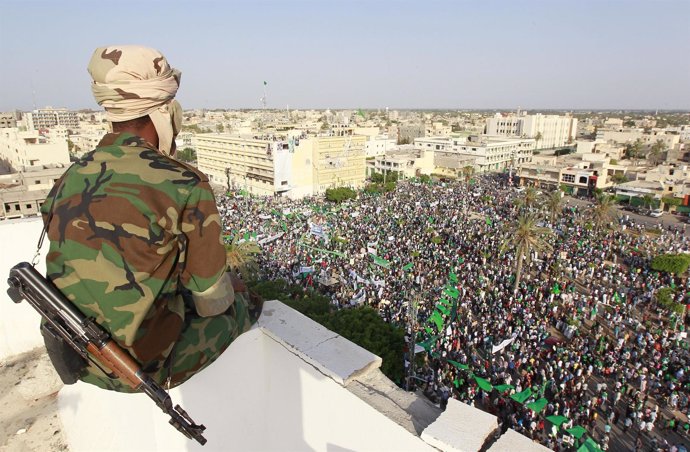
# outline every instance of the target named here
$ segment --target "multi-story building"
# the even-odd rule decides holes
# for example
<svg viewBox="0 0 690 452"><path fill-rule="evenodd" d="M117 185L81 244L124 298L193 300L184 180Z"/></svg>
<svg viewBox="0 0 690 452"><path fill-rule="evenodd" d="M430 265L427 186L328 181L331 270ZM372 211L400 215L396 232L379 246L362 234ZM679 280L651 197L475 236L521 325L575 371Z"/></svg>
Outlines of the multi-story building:
<svg viewBox="0 0 690 452"><path fill-rule="evenodd" d="M375 172L381 174L386 174L392 172L396 172L399 178L409 178L416 177L423 174L430 175L434 172L434 153L417 149L394 150L385 154L376 156L375 159L367 162L367 167L369 175Z"/></svg>
<svg viewBox="0 0 690 452"><path fill-rule="evenodd" d="M75 129L79 127L79 119L77 111L70 111L64 108L57 108L47 107L43 109L38 109L26 114L27 124L28 129L32 130L47 129L57 126L63 126L69 129Z"/></svg>
<svg viewBox="0 0 690 452"><path fill-rule="evenodd" d="M537 149L562 147L570 143L575 139L577 131L577 119L570 116L546 115L539 114L529 115L523 114L503 116L499 114L491 118L486 118L486 134L511 137L538 138Z"/></svg>
<svg viewBox="0 0 690 452"><path fill-rule="evenodd" d="M7 219L38 215L41 206L45 200L50 189L66 170L69 165L53 165L45 167L35 167L16 173L0 175L0 219Z"/></svg>
<svg viewBox="0 0 690 452"><path fill-rule="evenodd" d="M659 141L663 142L667 149L673 149L680 141L680 135L676 133L668 133L664 130L660 129L655 129L649 132L645 132L644 129L630 128L621 128L617 129L598 129L596 136L597 141L611 141L622 144L631 143L640 140L644 146L649 146Z"/></svg>
<svg viewBox="0 0 690 452"><path fill-rule="evenodd" d="M78 134L72 135L69 136L69 140L73 143L72 153L77 156L80 156L95 149L98 145L106 132L102 130L96 130L92 131L85 131Z"/></svg>
<svg viewBox="0 0 690 452"><path fill-rule="evenodd" d="M397 147L396 140L390 139L386 136L376 136L368 138L365 144L365 153L367 158L385 155L387 151L392 150Z"/></svg>
<svg viewBox="0 0 690 452"><path fill-rule="evenodd" d="M40 135L35 131L24 132L20 132L16 129L0 129L0 167L4 166L6 171L13 172L22 171L30 167L38 167L53 164L69 164L70 160L69 157L68 146L66 140L55 142L50 142L44 137Z"/></svg>
<svg viewBox="0 0 690 452"><path fill-rule="evenodd" d="M447 157L455 155L467 157L472 157L474 161L473 165L476 171L480 172L499 171L512 167L516 167L531 161L535 145L535 139L519 138L509 138L485 135L473 136L468 137L434 138L420 138L415 140L415 145L421 149L434 152Z"/></svg>
<svg viewBox="0 0 690 452"><path fill-rule="evenodd" d="M0 128L13 128L17 127L17 116L13 111L8 113L0 113Z"/></svg>
<svg viewBox="0 0 690 452"><path fill-rule="evenodd" d="M398 126L398 140L401 142L412 142L418 138L425 137L426 127L424 123L419 123L415 124L411 123L409 124L402 124Z"/></svg>
<svg viewBox="0 0 690 452"><path fill-rule="evenodd" d="M366 173L364 147L366 138L362 136L291 138L274 138L269 139L218 134L200 134L193 137L197 154L198 168L209 176L210 181L214 184L231 188L243 188L254 195L283 195L296 198L323 193L326 189L341 186L360 188L364 183Z"/></svg>

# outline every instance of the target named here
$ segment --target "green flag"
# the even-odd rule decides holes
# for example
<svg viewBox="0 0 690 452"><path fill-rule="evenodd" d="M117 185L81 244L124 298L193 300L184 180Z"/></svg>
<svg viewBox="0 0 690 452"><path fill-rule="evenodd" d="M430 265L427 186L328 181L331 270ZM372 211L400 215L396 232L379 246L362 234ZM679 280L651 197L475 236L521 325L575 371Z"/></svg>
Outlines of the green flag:
<svg viewBox="0 0 690 452"><path fill-rule="evenodd" d="M281 227L285 233L286 231L287 233L287 225L285 221L281 221Z"/></svg>
<svg viewBox="0 0 690 452"><path fill-rule="evenodd" d="M458 278L456 274L453 272L452 271L449 275L449 278L451 282L456 283L458 282Z"/></svg>
<svg viewBox="0 0 690 452"><path fill-rule="evenodd" d="M442 304L447 307L451 307L453 304L451 301L445 298L441 298L439 301L440 304Z"/></svg>
<svg viewBox="0 0 690 452"><path fill-rule="evenodd" d="M375 264L380 266L386 269L390 269L390 262L373 254L369 254L373 259Z"/></svg>
<svg viewBox="0 0 690 452"><path fill-rule="evenodd" d="M431 348L434 344L437 339L437 336L434 336L423 342L419 344L418 344L428 352L430 352ZM430 329L426 328L429 334L433 333Z"/></svg>
<svg viewBox="0 0 690 452"><path fill-rule="evenodd" d="M540 413L546 406L548 404L548 400L544 398L542 398L538 400L527 404L525 406L530 409L536 413Z"/></svg>
<svg viewBox="0 0 690 452"><path fill-rule="evenodd" d="M617 303L620 303L621 299L619 294L616 290L616 292L614 292L613 300Z"/></svg>
<svg viewBox="0 0 690 452"><path fill-rule="evenodd" d="M358 115L362 117L363 118L365 118L365 114L362 109L359 109L358 111Z"/></svg>
<svg viewBox="0 0 690 452"><path fill-rule="evenodd" d="M428 218L429 223L432 223L432 225L435 221L434 217L430 216Z"/></svg>
<svg viewBox="0 0 690 452"><path fill-rule="evenodd" d="M441 313L447 316L450 315L451 312L449 308L448 308L444 305L439 303L436 307Z"/></svg>
<svg viewBox="0 0 690 452"><path fill-rule="evenodd" d="M551 415L553 416L548 416L546 419L557 427L559 427L569 419L565 417L557 415Z"/></svg>
<svg viewBox="0 0 690 452"><path fill-rule="evenodd" d="M496 389L500 392L504 392L511 389L514 389L514 386L507 384L504 384L500 385L496 385L495 388Z"/></svg>
<svg viewBox="0 0 690 452"><path fill-rule="evenodd" d="M491 226L493 223L490 217L486 217L485 223L487 223L485 224Z"/></svg>
<svg viewBox="0 0 690 452"><path fill-rule="evenodd" d="M457 299L459 296L459 291L455 288L450 286L446 286L445 290L442 292L452 298Z"/></svg>
<svg viewBox="0 0 690 452"><path fill-rule="evenodd" d="M478 385L481 389L487 392L490 392L493 388L493 387L489 381L485 379L475 376L474 377L474 378Z"/></svg>
<svg viewBox="0 0 690 452"><path fill-rule="evenodd" d="M528 400L532 395L531 387L526 389L522 391L522 392L511 395L510 398L521 404Z"/></svg>
<svg viewBox="0 0 690 452"><path fill-rule="evenodd" d="M575 426L565 430L577 439L579 439L586 433L586 429L580 426Z"/></svg>
<svg viewBox="0 0 690 452"><path fill-rule="evenodd" d="M457 378L455 379L454 379L453 383L456 388L459 388L460 383L459 382Z"/></svg>
<svg viewBox="0 0 690 452"><path fill-rule="evenodd" d="M413 267L413 263L409 262L411 263L406 264L403 268L404 271L408 271L412 269Z"/></svg>
<svg viewBox="0 0 690 452"><path fill-rule="evenodd" d="M452 360L447 360L447 362L459 369L464 370L469 370L469 366Z"/></svg>
<svg viewBox="0 0 690 452"><path fill-rule="evenodd" d="M441 332L443 325L443 320L441 316L438 311L434 311L430 317L429 316L429 320L434 322L435 323L437 327L437 331Z"/></svg>
<svg viewBox="0 0 690 452"><path fill-rule="evenodd" d="M599 452L603 450L600 447L592 438L588 437L582 445L576 450L579 452Z"/></svg>
<svg viewBox="0 0 690 452"><path fill-rule="evenodd" d="M560 288L558 283L556 283L552 288L551 292L556 295L560 294Z"/></svg>

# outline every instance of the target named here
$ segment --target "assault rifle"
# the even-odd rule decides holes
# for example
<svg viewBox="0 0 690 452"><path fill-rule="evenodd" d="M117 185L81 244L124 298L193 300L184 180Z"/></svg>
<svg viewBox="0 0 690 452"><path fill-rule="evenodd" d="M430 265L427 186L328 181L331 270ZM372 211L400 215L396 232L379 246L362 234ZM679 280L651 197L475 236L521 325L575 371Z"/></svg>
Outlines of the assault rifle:
<svg viewBox="0 0 690 452"><path fill-rule="evenodd" d="M66 298L53 283L45 278L29 263L23 261L12 268L8 280L9 287L7 293L14 302L18 303L25 299L45 320L43 327L50 334L63 341L85 360L89 360L113 378L117 377L134 389L145 393L167 414L171 416L170 423L188 438L193 439L204 445L207 440L202 436L206 426L196 424L186 412L178 405L174 406L168 393L148 375L144 373L139 365L126 350L122 349L94 319L87 317Z"/></svg>

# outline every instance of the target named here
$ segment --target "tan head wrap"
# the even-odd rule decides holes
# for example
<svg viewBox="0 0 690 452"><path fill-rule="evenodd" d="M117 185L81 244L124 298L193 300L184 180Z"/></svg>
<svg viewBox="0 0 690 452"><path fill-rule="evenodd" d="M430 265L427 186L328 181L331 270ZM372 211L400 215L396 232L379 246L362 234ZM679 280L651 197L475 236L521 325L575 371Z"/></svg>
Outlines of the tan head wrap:
<svg viewBox="0 0 690 452"><path fill-rule="evenodd" d="M182 113L180 105L174 98L179 87L181 72L171 67L165 57L157 50L145 47L129 45L131 46L110 46L96 49L88 66L88 70L93 80L92 91L97 102L106 109L109 122L123 122L148 115L156 128L159 140L159 149L164 152L170 151L174 137L180 129Z"/></svg>

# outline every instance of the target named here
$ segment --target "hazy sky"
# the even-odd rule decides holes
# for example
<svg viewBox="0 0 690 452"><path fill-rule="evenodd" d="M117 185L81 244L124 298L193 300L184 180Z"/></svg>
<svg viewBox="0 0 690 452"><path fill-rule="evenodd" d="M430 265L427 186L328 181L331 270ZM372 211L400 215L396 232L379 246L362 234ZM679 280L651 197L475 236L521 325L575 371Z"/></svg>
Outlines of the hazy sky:
<svg viewBox="0 0 690 452"><path fill-rule="evenodd" d="M553 108L690 109L690 0L609 1L605 0L481 1L349 1L143 1L59 1L3 0L0 6L0 111L46 106L76 108L98 108L90 94L86 65L95 47L112 44L142 44L157 48L183 73L179 99L184 108L258 108L264 80L268 82L268 108L472 108Z"/></svg>

